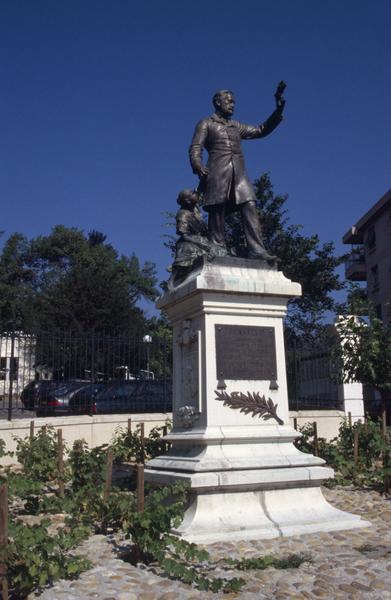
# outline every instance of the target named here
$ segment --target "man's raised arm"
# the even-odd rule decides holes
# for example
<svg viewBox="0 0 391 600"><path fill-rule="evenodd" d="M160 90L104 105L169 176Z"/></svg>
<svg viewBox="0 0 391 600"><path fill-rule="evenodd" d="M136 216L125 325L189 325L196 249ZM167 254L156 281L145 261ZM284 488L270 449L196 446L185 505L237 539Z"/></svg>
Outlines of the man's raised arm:
<svg viewBox="0 0 391 600"><path fill-rule="evenodd" d="M274 95L276 104L276 108L273 113L269 116L267 120L262 123L257 127L241 125L241 135L242 139L251 139L268 136L279 124L283 118L282 112L283 113L285 102L283 95L286 85L284 81L281 80Z"/></svg>

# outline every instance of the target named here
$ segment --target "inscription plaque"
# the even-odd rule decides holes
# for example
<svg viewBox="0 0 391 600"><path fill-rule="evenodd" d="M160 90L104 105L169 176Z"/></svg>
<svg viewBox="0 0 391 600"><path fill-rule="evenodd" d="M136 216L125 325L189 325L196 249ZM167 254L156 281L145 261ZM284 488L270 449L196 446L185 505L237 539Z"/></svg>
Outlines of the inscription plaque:
<svg viewBox="0 0 391 600"><path fill-rule="evenodd" d="M215 325L216 361L216 379L221 380L277 380L276 352L275 339L275 332L274 327L225 325Z"/></svg>

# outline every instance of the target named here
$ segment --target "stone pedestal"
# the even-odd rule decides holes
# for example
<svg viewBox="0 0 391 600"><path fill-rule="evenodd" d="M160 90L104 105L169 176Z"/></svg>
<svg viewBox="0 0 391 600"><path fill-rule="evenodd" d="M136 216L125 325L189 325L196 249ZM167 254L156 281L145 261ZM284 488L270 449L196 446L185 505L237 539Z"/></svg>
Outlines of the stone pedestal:
<svg viewBox="0 0 391 600"><path fill-rule="evenodd" d="M283 319L288 299L302 294L300 285L289 280L281 272L268 268L262 261L218 257L211 263L203 260L185 282L159 299L157 306L165 311L173 325L174 345L174 390L173 431L166 437L173 445L169 453L148 461L145 478L158 484L184 480L189 482L191 487L190 504L183 521L176 533L190 541L208 543L223 540L255 539L366 526L360 518L331 507L321 494L320 483L334 474L320 458L298 451L293 444L298 434L289 424L283 329ZM239 404L266 410L261 416L243 413L229 405L239 398ZM263 406L263 396L268 405Z"/></svg>

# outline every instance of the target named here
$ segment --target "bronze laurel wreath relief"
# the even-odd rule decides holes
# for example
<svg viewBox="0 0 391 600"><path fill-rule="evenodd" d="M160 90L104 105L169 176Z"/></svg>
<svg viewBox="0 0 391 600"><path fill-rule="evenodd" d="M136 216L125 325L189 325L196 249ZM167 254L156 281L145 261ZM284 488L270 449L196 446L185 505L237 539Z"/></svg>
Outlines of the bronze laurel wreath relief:
<svg viewBox="0 0 391 600"><path fill-rule="evenodd" d="M279 405L273 403L272 398L267 400L265 396L261 396L259 392L247 392L247 394L240 392L233 392L230 394L224 391L220 392L216 390L215 393L217 397L216 399L223 402L225 406L228 406L233 409L239 409L242 413L247 414L251 413L253 417L257 415L265 420L268 420L274 418L280 426L285 423L277 416L277 406Z"/></svg>

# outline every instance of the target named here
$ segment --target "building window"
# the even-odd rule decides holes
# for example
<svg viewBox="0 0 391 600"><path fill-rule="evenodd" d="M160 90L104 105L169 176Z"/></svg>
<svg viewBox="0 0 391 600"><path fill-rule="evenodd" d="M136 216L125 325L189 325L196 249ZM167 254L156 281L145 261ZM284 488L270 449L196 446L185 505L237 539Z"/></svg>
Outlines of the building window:
<svg viewBox="0 0 391 600"><path fill-rule="evenodd" d="M371 268L371 282L372 292L378 291L379 289L379 280L378 265L376 265Z"/></svg>
<svg viewBox="0 0 391 600"><path fill-rule="evenodd" d="M375 251L376 247L376 235L374 226L372 226L368 228L366 236L366 247L369 252Z"/></svg>

